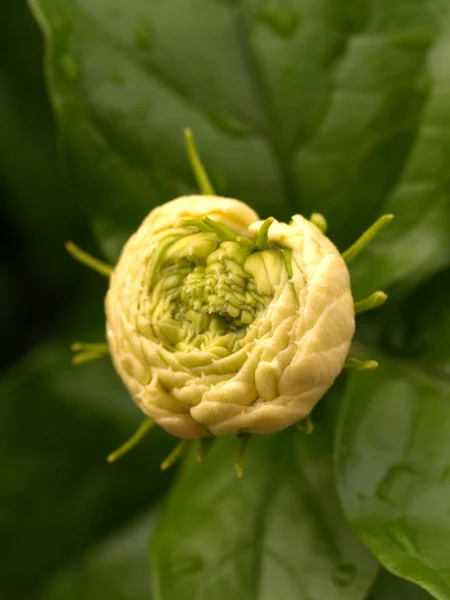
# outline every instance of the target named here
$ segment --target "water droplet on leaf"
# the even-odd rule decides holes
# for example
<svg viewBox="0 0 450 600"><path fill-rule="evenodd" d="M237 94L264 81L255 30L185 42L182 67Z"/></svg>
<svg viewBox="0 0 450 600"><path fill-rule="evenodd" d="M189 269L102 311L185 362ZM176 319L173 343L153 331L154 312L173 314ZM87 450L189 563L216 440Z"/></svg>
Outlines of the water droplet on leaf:
<svg viewBox="0 0 450 600"><path fill-rule="evenodd" d="M263 6L261 12L261 17L272 29L277 35L284 37L290 37L294 35L299 23L299 16L292 6L287 4L286 0L267 0Z"/></svg>
<svg viewBox="0 0 450 600"><path fill-rule="evenodd" d="M333 582L337 585L341 587L346 587L350 585L354 581L356 574L356 569L354 565L350 564L345 564L338 567L333 571L332 578Z"/></svg>
<svg viewBox="0 0 450 600"><path fill-rule="evenodd" d="M81 68L80 64L75 57L69 54L64 54L60 59L60 66L65 77L69 82L73 83L79 80L81 73Z"/></svg>

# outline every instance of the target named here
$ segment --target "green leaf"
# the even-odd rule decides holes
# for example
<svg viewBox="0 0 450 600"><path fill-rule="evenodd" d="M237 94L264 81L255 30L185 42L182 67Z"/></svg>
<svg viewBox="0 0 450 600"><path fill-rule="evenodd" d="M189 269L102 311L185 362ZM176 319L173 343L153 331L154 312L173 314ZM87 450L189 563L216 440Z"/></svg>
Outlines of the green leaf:
<svg viewBox="0 0 450 600"><path fill-rule="evenodd" d="M101 543L89 550L87 554L57 575L44 589L35 600L78 600L82 598L86 600L151 600L151 587L147 556L148 536L154 526L155 512L150 513L140 517L130 525L116 532Z"/></svg>
<svg viewBox="0 0 450 600"><path fill-rule="evenodd" d="M327 449L327 433L317 425L313 436L290 430L278 435L252 438L248 447L245 474L240 480L232 467L239 446L235 439L220 439L200 466L192 456L171 493L152 542L151 551L155 596L158 600L223 599L270 599L317 598L355 600L364 598L378 572L378 565L350 532L341 515L333 482L331 457Z"/></svg>
<svg viewBox="0 0 450 600"><path fill-rule="evenodd" d="M449 25L431 0L413 4L408 0L381 2L370 8L368 2L294 1L207 0L151 2L110 0L29 0L47 38L48 81L68 159L81 187L83 201L110 253L117 253L120 245L153 206L195 189L184 149L182 131L187 125L192 129L215 188L224 195L235 196L253 205L264 216L288 217L294 212L323 212L331 224L331 235L343 249L383 210L398 215L390 234L375 246L369 267L359 266L354 276L359 292L366 295L369 284L385 287L402 277L421 276L447 262L445 218L448 213L448 198L450 139L444 127L450 116L447 94L449 76L445 66Z"/></svg>
<svg viewBox="0 0 450 600"><path fill-rule="evenodd" d="M249 59L241 41L240 26L235 21L232 9L224 3L199 0L189 5L174 1L145 4L135 0L126 5L116 0L95 3L50 0L31 3L49 41L49 81L69 162L86 194L85 205L105 234L113 227L116 239L129 234L152 207L178 195L197 191L184 148L183 129L188 126L194 131L201 156L207 156L207 170L221 194L236 196L253 203L265 213L277 207L278 216L288 217L290 212L274 143L275 128L261 103L257 87L249 73ZM177 22L177 36L172 35Z"/></svg>
<svg viewBox="0 0 450 600"><path fill-rule="evenodd" d="M390 352L406 357L411 360L420 361L422 365L431 370L438 376L450 378L450 312L448 308L448 300L450 293L450 268L434 277L425 284L420 286L402 302L401 311L396 311L387 319L382 332L383 342Z"/></svg>
<svg viewBox="0 0 450 600"><path fill-rule="evenodd" d="M73 282L75 269L67 261L62 249L65 239L73 236L86 239L89 230L74 196L69 178L61 167L57 151L54 127L50 110L47 105L43 82L32 82L41 72L37 70L42 52L39 31L22 2L9 5L0 26L1 84L0 109L0 187L2 191L2 221L8 230L6 242L14 240L19 251L15 250L14 267L23 271L29 264L33 274L41 271L52 296L62 285L68 286Z"/></svg>
<svg viewBox="0 0 450 600"><path fill-rule="evenodd" d="M431 600L431 596L424 590L404 580L397 578L385 571L382 571L377 581L369 598L369 600Z"/></svg>
<svg viewBox="0 0 450 600"><path fill-rule="evenodd" d="M450 513L449 509L450 487L450 423L449 382L429 375L417 365L371 355L379 360L380 366L376 371L352 378L342 406L336 444L336 463L339 491L346 515L356 532L387 569L422 586L438 599L446 600L450 599Z"/></svg>
<svg viewBox="0 0 450 600"><path fill-rule="evenodd" d="M140 511L159 499L171 478L159 471L160 458L168 449L168 435L156 433L132 454L113 466L106 463L106 455L129 436L141 419L107 360L76 368L70 366L70 351L57 343L41 347L11 369L0 381L0 454L1 458L0 497L0 537L9 550L2 555L0 567L3 594L9 598L29 597L38 584L44 581L49 572L61 568L90 545L124 524Z"/></svg>

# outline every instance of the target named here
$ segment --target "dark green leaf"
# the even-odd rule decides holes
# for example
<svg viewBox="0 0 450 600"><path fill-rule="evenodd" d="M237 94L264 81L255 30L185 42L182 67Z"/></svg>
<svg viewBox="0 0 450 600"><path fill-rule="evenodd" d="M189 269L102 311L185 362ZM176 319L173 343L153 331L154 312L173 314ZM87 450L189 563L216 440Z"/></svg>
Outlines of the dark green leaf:
<svg viewBox="0 0 450 600"><path fill-rule="evenodd" d="M381 356L379 369L373 373L354 376L350 383L341 413L336 450L338 484L345 512L359 536L375 554L387 569L421 585L438 599L450 599L450 444L450 384L424 373L417 365L398 362Z"/></svg>
<svg viewBox="0 0 450 600"><path fill-rule="evenodd" d="M68 157L82 190L82 197L109 251L113 254L151 207L195 189L185 154L182 132L187 125L192 128L216 189L223 194L241 198L266 215L286 218L291 212L324 212L331 224L331 234L341 246L349 244L382 209L397 214L397 222L373 251L369 266L356 265L355 284L361 294L373 285L386 287L403 277L422 277L447 262L445 218L448 213L448 197L450 140L444 127L450 115L447 99L448 74L445 68L447 22L432 1L411 4L410 0L378 3L371 7L367 1L326 2L192 0L189 4L173 0L150 2L110 0L31 0L32 7L47 36L50 87Z"/></svg>
<svg viewBox="0 0 450 600"><path fill-rule="evenodd" d="M53 570L60 568L91 544L123 524L141 510L160 498L170 479L159 471L159 461L167 450L168 436L158 432L131 455L115 465L108 465L105 456L131 434L141 418L106 359L76 369L70 365L70 350L59 345L51 345L37 350L25 360L14 367L0 382L0 538L8 550L1 555L0 576L4 598L28 597L35 586Z"/></svg>
<svg viewBox="0 0 450 600"><path fill-rule="evenodd" d="M384 326L383 341L387 348L394 353L420 362L425 366L443 377L450 378L450 312L448 308L448 300L450 296L450 270L447 269L416 289L401 305L401 310L394 312Z"/></svg>
<svg viewBox="0 0 450 600"><path fill-rule="evenodd" d="M101 543L91 549L87 555L62 572L38 595L37 600L102 600L151 600L151 589L147 555L148 538L154 524L155 514L151 513L138 519L126 528L118 531Z"/></svg>
<svg viewBox="0 0 450 600"><path fill-rule="evenodd" d="M254 437L249 443L245 475L241 480L237 478L233 465L238 446L235 439L220 440L200 466L192 456L173 490L152 542L152 560L154 571L155 597L159 600L226 599L291 600L295 598L363 600L377 573L378 565L350 532L341 515L333 483L331 457L327 450L327 434L317 426L313 436L309 437L296 431L289 431L270 437Z"/></svg>
<svg viewBox="0 0 450 600"><path fill-rule="evenodd" d="M369 600L431 600L430 595L424 590L404 580L398 578L383 570L377 581L369 598Z"/></svg>

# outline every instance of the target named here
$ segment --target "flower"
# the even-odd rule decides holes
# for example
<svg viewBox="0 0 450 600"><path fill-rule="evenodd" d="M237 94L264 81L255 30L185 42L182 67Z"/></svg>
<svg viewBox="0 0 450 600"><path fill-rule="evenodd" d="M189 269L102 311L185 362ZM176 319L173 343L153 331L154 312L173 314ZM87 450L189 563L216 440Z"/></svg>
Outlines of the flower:
<svg viewBox="0 0 450 600"><path fill-rule="evenodd" d="M184 439L245 433L273 433L305 419L342 370L349 350L355 327L355 312L347 266L339 251L314 223L296 214L288 225L270 218L263 222L248 205L236 200L213 195L195 195L178 198L151 211L134 235L129 239L111 276L106 300L107 338L114 365L138 407L155 422L173 435Z"/></svg>
<svg viewBox="0 0 450 600"><path fill-rule="evenodd" d="M308 434L314 429L308 415L343 368L369 370L378 367L377 361L347 357L355 326L355 315L382 306L388 297L380 290L357 302L353 303L347 266L392 219L393 215L382 215L342 255L325 235L327 224L323 215L314 212L308 220L296 214L288 225L270 217L264 221L245 203L216 195L196 150L191 131L186 128L185 136L189 159L202 194L178 198L153 210L126 244L115 268L93 257L69 241L65 247L75 259L111 279L105 302L108 344L77 342L72 345L74 365L111 354L114 365L136 403L147 417L131 438L108 456L108 462L114 462L138 444L156 423L181 440L161 465L162 470L171 467L185 451L191 439L201 438L197 459L203 460L217 435L237 434L240 446L235 465L238 476L243 476L246 448L252 433L273 433L295 424Z"/></svg>

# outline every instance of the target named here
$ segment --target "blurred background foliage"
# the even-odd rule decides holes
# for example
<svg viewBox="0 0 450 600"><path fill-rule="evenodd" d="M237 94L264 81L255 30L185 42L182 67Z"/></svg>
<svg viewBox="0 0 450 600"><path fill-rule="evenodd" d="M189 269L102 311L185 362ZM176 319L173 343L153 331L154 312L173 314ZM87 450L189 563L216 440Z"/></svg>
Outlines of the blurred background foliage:
<svg viewBox="0 0 450 600"><path fill-rule="evenodd" d="M152 517L145 516L137 529L131 521L156 503L164 492L171 476L159 472L159 459L170 442L162 433L145 442L126 462L110 467L104 457L127 437L141 419L106 361L76 369L71 366L69 345L81 335L92 341L103 340L103 299L107 282L75 263L64 250L64 240L72 239L93 253L98 252L86 218L82 214L60 156L54 122L44 84L42 36L25 2L3 2L0 23L0 310L0 366L0 596L6 600L33 598L79 598L82 592L90 598L149 598L149 586L146 547ZM115 534L105 549L100 541L122 526L125 534ZM77 570L68 566L79 559L85 562ZM111 584L111 568L117 576ZM80 584L65 584L67 578ZM129 563L122 557L130 553Z"/></svg>

